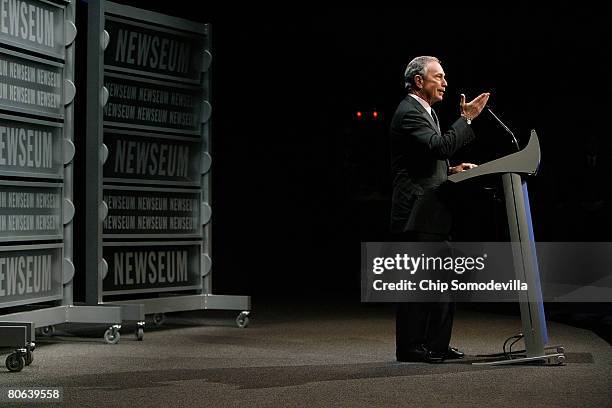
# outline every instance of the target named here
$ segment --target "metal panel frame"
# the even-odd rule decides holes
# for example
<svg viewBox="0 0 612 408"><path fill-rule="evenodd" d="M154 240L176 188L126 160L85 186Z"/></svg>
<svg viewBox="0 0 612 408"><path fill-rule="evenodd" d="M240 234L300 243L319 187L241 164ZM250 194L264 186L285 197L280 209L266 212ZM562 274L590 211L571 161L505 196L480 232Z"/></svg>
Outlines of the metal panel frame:
<svg viewBox="0 0 612 408"><path fill-rule="evenodd" d="M41 327L69 323L96 323L116 325L120 324L122 320L121 314L124 307L100 306L73 306L73 282L71 278L69 281L63 284L63 296L58 300L60 305L35 309L0 315L0 320L15 322L26 321L34 323L36 327ZM65 104L63 123L55 122L48 122L38 119L34 119L1 114L0 118L5 118L38 124L62 127L64 142L72 143L74 138L74 103ZM62 185L64 202L72 202L73 196L73 160L68 161L64 158L63 174L58 179L63 179L63 183L28 182L14 181L24 185L42 186L46 185ZM44 53L28 47L22 47L25 49L65 60L65 65L49 60L40 60L52 65L57 64L64 67L63 76L64 82L68 80L74 83L74 57L75 43L66 44L63 54L59 55ZM73 229L72 220L67 220L63 227L63 243L30 245L26 247L63 247L63 258L64 264L71 264L73 259ZM60 5L43 0L37 0L42 2L62 8L64 12L64 24L74 24L75 18L75 3L67 1L65 5ZM96 8L101 7L98 1L88 3L90 11L96 14ZM11 250L27 246L19 245L4 248ZM100 35L96 43L100 45ZM35 59L36 57L27 56L31 59ZM65 154L63 147L61 151ZM50 179L55 177L45 177Z"/></svg>
<svg viewBox="0 0 612 408"><path fill-rule="evenodd" d="M212 202L211 169L202 174L201 180L202 198L203 202L209 205ZM202 152L210 155L211 149L211 124L210 120L202 124ZM203 228L203 232L202 236L205 247L204 253L212 258L212 222L208 222ZM211 88L212 84L211 77L211 70L208 70L202 74L202 82L209 84L206 90L207 94L203 96L208 100L212 100L212 93ZM212 296L212 269L203 278L203 293ZM211 49L212 39L212 30L208 24L207 35L207 49ZM239 309L242 302L240 297L235 297L235 307ZM244 310L250 310L250 297L248 301L249 308L241 308ZM229 309L235 309L228 306Z"/></svg>
<svg viewBox="0 0 612 408"><path fill-rule="evenodd" d="M147 10L134 7L106 1L105 4L105 13L126 17L141 21L157 24L162 26L174 28L180 27L181 30L198 34L205 35L207 34L207 25L203 25L189 20L162 14Z"/></svg>
<svg viewBox="0 0 612 408"><path fill-rule="evenodd" d="M32 55L23 53L13 50L4 48L0 48L0 54L5 54L20 58L37 63L58 67L63 69L65 66L65 64L52 60L47 59Z"/></svg>
<svg viewBox="0 0 612 408"><path fill-rule="evenodd" d="M129 305L137 303L143 305L145 314L152 314L199 310L228 310L247 311L251 309L251 296L223 295L200 294L202 295L171 296L145 299L138 299L112 302L108 304L119 305Z"/></svg>
<svg viewBox="0 0 612 408"><path fill-rule="evenodd" d="M193 295L169 294L158 293L160 297L155 298L112 301L107 304L116 305L139 305L143 307L146 314L190 310L221 309L248 311L251 306L249 296L227 296L211 294L211 274L208 267L205 272L202 268L205 256L210 260L211 246L211 222L202 227L201 242L203 249L200 254L202 258L201 268L202 284L198 294ZM127 132L153 137L157 134L150 134L146 131L152 131L165 137L169 134L191 135L201 140L201 155L210 153L210 121L201 120L199 131L189 131L163 128L155 126L135 125L105 121L100 108L90 112L88 116L88 131L93 135L87 139L101 149L103 131L116 133ZM141 22L159 25L161 30L168 32L167 27L175 31L181 30L205 36L204 43L205 53L210 47L210 26L201 24L132 7L117 4L101 0L102 8L110 18L117 20L117 15L131 25ZM166 82L121 74L116 72L128 72L132 74L147 76L155 76L146 71L128 70L121 71L115 67L105 66L108 72L97 69L101 56L100 52L87 61L91 66L88 72L96 74L95 82L88 88L95 92L87 99L94 102L100 96L105 74L110 77L125 78L151 84L168 86ZM101 222L93 223L100 218L98 209L101 202L100 189L96 190L90 186L87 216L93 229L88 228L90 241L98 240L102 249ZM90 302L104 303L101 294L101 287L97 265L91 259L100 260L99 253L90 248L87 255L90 260L88 271L88 284L96 284L96 290L88 289ZM201 167L200 183L201 205L209 205L211 197L209 169ZM203 72L199 88L202 93L202 105L210 99L210 73L208 69ZM103 30L105 15L94 14L95 26L90 26L89 31L98 33ZM100 173L101 165L89 179L101 186ZM133 245L138 244L130 241L118 242L107 242L103 245ZM195 89L189 85L173 82L172 86L188 89ZM157 184L157 181L148 182L136 179L133 184ZM98 163L92 150L90 163ZM125 190L138 188L124 186ZM171 241L175 244L181 241ZM131 131L123 129L136 129ZM94 200L94 194L98 194Z"/></svg>
<svg viewBox="0 0 612 408"><path fill-rule="evenodd" d="M122 321L121 315L124 308L120 307L100 306L73 306L73 277L67 282L63 282L63 295L58 299L49 299L59 301L60 305L29 310L8 314L0 315L0 321L15 322L26 321L34 323L35 327L51 326L68 323L97 323L117 325ZM74 139L74 106L72 102L64 104L64 123L52 122L9 115L0 115L0 117L12 120L19 120L36 124L56 126L63 129L63 142L72 144ZM63 183L28 182L17 181L13 182L23 185L40 186L62 186L64 203L68 202L72 203L73 193L73 159L67 160L64 156L64 164L62 173L57 179L63 179ZM63 248L63 264L72 264L73 256L73 230L72 219L64 220L63 233L63 242L55 244L38 244L33 247L57 246ZM74 41L70 44L67 44L62 55L49 55L65 59L65 65L49 60L40 60L52 65L57 64L63 67L63 79L74 83ZM64 24L74 24L75 18L75 4L67 1L65 7L42 0L38 0L64 9ZM96 2L91 2L89 6L90 12L96 13ZM21 246L14 246L5 250L15 249ZM32 60L36 57L27 56ZM27 46L22 48L30 50ZM62 153L65 153L62 145ZM1 182L7 184L11 182ZM63 275L63 280L67 277ZM55 178L46 176L50 179Z"/></svg>
<svg viewBox="0 0 612 408"><path fill-rule="evenodd" d="M85 162L90 164L87 170L85 192L85 229L87 233L85 237L86 281L86 304L91 305L96 305L101 302L101 278L99 272L99 266L102 261L102 222L100 218L99 209L102 202L102 162L101 158L103 127L103 103L101 99L104 83L102 38L104 29L104 0L90 2L88 6L87 55L87 65L88 79L86 117L86 143Z"/></svg>
<svg viewBox="0 0 612 408"><path fill-rule="evenodd" d="M80 306L66 305L64 306L52 307L4 315L1 316L2 321L20 321L24 320L34 323L36 327L40 327L71 323L89 323L112 324L119 324L122 322L121 309L119 306L113 307L111 305L97 306Z"/></svg>

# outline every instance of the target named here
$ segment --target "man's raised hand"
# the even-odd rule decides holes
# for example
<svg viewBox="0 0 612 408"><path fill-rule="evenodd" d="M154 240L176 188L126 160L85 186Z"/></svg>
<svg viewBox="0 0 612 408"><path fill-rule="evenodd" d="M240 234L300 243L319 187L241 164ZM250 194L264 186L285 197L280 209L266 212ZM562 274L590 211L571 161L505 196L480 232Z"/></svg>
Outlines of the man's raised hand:
<svg viewBox="0 0 612 408"><path fill-rule="evenodd" d="M461 94L461 98L460 105L461 115L467 119L472 120L478 116L482 111L486 105L490 96L490 93L482 93L467 104L465 94Z"/></svg>

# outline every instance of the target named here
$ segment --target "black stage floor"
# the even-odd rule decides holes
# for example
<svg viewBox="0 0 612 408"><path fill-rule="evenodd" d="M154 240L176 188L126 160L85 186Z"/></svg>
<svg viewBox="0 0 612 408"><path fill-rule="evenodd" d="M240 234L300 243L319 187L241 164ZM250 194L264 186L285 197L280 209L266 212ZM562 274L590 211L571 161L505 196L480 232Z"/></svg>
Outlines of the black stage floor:
<svg viewBox="0 0 612 408"><path fill-rule="evenodd" d="M511 314L460 308L455 322L452 344L469 354L467 359L443 364L397 363L394 359L394 318L392 305L365 305L315 301L307 303L287 302L258 302L256 298L249 328L239 330L233 321L236 314L228 312L181 312L168 315L163 326L157 327L148 322L143 343L136 340L130 327L124 327L120 342L115 345L104 344L100 330L88 328L50 338L38 337L34 362L19 373L0 372L0 387L62 387L64 392L63 406L86 407L109 406L207 406L214 407L237 406L291 407L296 406L363 406L570 407L607 407L611 404L612 376L612 346L591 331L549 321L550 344L564 345L568 364L564 366L524 366L484 367L471 365L475 355L500 352L504 339L520 331L520 319Z"/></svg>

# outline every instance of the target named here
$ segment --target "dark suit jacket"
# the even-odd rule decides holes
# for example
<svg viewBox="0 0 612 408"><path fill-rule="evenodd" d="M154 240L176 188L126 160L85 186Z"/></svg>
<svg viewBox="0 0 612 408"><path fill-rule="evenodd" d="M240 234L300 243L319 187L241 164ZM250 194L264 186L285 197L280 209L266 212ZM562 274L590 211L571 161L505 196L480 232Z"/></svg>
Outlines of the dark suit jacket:
<svg viewBox="0 0 612 408"><path fill-rule="evenodd" d="M474 133L463 117L455 121L447 132L441 134L434 121L421 104L408 94L399 105L392 119L390 131L391 143L391 163L393 178L393 187L391 217L391 232L400 233L411 231L440 234L449 234L451 226L451 216L440 186L447 180L448 168L447 160L460 148L474 139Z"/></svg>

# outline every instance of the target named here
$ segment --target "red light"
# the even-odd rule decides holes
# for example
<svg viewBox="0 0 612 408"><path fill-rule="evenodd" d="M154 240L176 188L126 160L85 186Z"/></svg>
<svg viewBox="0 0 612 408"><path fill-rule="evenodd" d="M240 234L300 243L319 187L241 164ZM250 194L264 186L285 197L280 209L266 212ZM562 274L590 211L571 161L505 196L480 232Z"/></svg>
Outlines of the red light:
<svg viewBox="0 0 612 408"><path fill-rule="evenodd" d="M362 113L361 111L357 111L356 113L356 117L359 119L363 118L362 117Z"/></svg>
<svg viewBox="0 0 612 408"><path fill-rule="evenodd" d="M372 114L373 119L377 119L378 117L378 113L377 111L373 111Z"/></svg>

